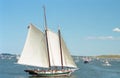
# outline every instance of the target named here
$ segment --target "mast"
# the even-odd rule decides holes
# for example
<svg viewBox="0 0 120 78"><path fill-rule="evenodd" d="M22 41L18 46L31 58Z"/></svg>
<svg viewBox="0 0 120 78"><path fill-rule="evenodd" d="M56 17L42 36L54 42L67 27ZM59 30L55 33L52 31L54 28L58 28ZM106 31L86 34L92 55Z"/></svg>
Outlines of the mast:
<svg viewBox="0 0 120 78"><path fill-rule="evenodd" d="M44 19L45 31L46 42L48 55L49 67L51 67L50 60L49 48L48 43L47 30L48 30L47 25L46 15L45 6L43 6L44 14Z"/></svg>
<svg viewBox="0 0 120 78"><path fill-rule="evenodd" d="M60 28L58 28L58 34L59 38L60 50L61 60L61 64L63 70L63 58L62 54L63 56L62 52L61 39L61 35Z"/></svg>

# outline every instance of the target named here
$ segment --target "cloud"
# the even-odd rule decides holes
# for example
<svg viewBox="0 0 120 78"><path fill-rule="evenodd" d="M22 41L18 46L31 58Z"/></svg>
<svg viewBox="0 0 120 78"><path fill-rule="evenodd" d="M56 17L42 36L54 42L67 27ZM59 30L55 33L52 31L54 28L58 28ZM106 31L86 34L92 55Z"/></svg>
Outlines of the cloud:
<svg viewBox="0 0 120 78"><path fill-rule="evenodd" d="M116 32L120 32L120 28L114 28L113 31Z"/></svg>
<svg viewBox="0 0 120 78"><path fill-rule="evenodd" d="M120 40L120 37L107 36L96 36L98 37L94 36L90 36L85 39L90 40Z"/></svg>

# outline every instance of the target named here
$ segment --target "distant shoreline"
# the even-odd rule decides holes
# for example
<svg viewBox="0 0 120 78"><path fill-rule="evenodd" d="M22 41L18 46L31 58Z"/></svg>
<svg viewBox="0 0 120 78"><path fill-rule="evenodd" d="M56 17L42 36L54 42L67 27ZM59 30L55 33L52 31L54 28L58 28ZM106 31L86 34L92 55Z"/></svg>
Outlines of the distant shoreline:
<svg viewBox="0 0 120 78"><path fill-rule="evenodd" d="M115 59L116 58L120 58L120 54L116 55L104 55L92 56L79 56L73 55L71 56L78 57L91 57L104 58L111 58ZM0 53L0 55L9 56L17 56L17 54L4 53Z"/></svg>
<svg viewBox="0 0 120 78"><path fill-rule="evenodd" d="M120 55L98 55L100 56L96 56L99 58L120 58Z"/></svg>

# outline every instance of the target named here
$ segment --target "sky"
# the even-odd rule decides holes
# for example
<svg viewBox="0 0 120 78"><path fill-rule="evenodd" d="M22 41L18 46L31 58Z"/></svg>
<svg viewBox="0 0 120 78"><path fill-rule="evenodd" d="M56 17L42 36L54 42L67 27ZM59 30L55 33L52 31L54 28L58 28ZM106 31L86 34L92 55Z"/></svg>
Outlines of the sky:
<svg viewBox="0 0 120 78"><path fill-rule="evenodd" d="M58 28L59 25L60 27L62 36L64 39L71 54L73 55L86 56L99 55L120 54L120 0L0 0L0 53L6 53L19 54L22 52L28 31L26 27L30 25L30 22L38 28L44 31L44 18L43 5L45 5L46 9L47 24L50 29L56 32Z"/></svg>

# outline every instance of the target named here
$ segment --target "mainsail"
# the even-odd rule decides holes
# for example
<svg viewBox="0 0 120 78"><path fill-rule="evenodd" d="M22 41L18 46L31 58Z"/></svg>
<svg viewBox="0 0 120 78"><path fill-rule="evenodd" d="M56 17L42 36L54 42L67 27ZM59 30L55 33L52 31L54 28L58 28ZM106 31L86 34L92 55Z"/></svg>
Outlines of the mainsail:
<svg viewBox="0 0 120 78"><path fill-rule="evenodd" d="M46 44L45 37L44 33L39 30L34 26L31 24L29 27L29 31L27 37L25 45L23 49L22 53L18 62L20 64L28 65L42 67L49 67L48 61L48 57L46 48Z"/></svg>
<svg viewBox="0 0 120 78"><path fill-rule="evenodd" d="M22 53L20 58L18 62L20 64L35 66L40 67L49 67L49 59L50 61L50 66L57 66L72 67L77 68L77 67L72 58L68 50L62 37L61 38L61 39L59 39L59 34L55 33L48 29L47 30L47 36L49 51L49 57L48 59L48 54L46 42L45 34L41 31L31 24L29 27L29 30L25 45ZM62 57L62 62L61 60L60 45L59 40L62 40L61 41ZM62 64L64 65L61 65Z"/></svg>

